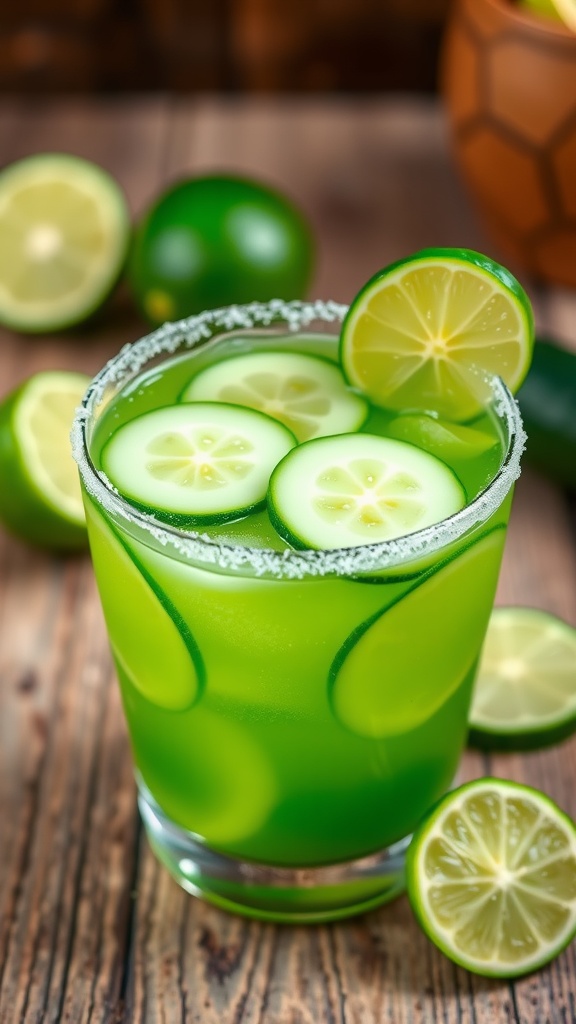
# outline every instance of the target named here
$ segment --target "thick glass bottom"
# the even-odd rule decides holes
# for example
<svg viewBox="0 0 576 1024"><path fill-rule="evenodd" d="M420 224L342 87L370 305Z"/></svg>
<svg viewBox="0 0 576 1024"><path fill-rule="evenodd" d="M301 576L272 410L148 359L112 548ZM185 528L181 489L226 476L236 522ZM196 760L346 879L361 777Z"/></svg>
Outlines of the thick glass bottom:
<svg viewBox="0 0 576 1024"><path fill-rule="evenodd" d="M172 822L162 811L142 781L138 779L140 810L152 849L174 878L186 891L223 909L256 919L297 924L323 922L351 916L367 911L400 895L404 889L404 860L410 836L375 854L352 861L314 868L287 868L242 861L213 851L198 841L195 835Z"/></svg>

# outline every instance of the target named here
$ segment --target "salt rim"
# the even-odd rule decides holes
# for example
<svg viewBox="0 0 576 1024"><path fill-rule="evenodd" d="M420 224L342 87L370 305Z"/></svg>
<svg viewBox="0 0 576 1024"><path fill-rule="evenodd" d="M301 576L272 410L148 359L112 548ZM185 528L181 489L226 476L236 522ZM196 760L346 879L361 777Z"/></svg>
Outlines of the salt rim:
<svg viewBox="0 0 576 1024"><path fill-rule="evenodd" d="M165 548L172 549L179 558L201 565L258 577L297 579L335 575L348 577L404 565L420 556L430 554L458 539L475 526L484 522L497 509L520 474L520 461L526 439L518 406L503 381L496 377L485 377L493 392L495 412L505 420L509 434L509 447L500 470L485 490L463 509L441 522L401 538L352 548L279 552L271 549L259 549L222 543L204 534L169 527L153 516L139 511L128 505L104 474L93 466L87 450L86 426L109 386L137 373L154 357L195 346L214 337L214 329L229 331L281 324L294 331L309 327L315 320L327 323L342 322L349 306L332 301L288 302L278 300L227 307L205 312L174 323L168 323L136 342L124 346L115 358L109 361L91 383L76 414L71 433L72 451L86 489L108 513L144 530Z"/></svg>

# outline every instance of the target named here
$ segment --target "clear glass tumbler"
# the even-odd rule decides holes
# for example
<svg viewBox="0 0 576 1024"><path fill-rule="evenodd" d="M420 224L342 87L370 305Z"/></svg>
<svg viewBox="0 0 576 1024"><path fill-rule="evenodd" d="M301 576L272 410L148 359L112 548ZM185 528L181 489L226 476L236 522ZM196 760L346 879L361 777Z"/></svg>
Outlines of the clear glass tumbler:
<svg viewBox="0 0 576 1024"><path fill-rule="evenodd" d="M371 908L402 891L404 854L411 833L425 812L452 784L466 737L467 716L476 667L494 598L514 482L518 474L524 436L516 403L500 380L491 381L490 416L502 444L503 460L490 481L461 511L437 525L393 541L329 551L288 549L274 534L263 513L248 527L241 523L206 534L183 531L133 507L114 490L98 465L98 438L143 409L172 402L195 368L226 354L282 343L335 351L338 326L347 308L335 303L277 302L208 312L165 327L121 351L93 381L74 426L73 441L83 486L93 561L119 679L136 767L140 808L152 848L184 889L228 909L265 919L303 922L338 918Z"/></svg>

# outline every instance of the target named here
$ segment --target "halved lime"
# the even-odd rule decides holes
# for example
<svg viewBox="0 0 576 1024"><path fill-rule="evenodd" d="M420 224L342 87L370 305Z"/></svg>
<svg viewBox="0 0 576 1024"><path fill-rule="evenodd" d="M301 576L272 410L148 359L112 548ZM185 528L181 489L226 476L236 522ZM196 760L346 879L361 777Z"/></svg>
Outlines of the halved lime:
<svg viewBox="0 0 576 1024"><path fill-rule="evenodd" d="M14 533L28 541L51 548L71 549L85 546L87 541L84 515L77 467L72 457L69 437L74 413L89 383L89 378L81 374L62 371L46 371L32 376L0 403L0 520Z"/></svg>
<svg viewBox="0 0 576 1024"><path fill-rule="evenodd" d="M350 433L314 439L292 449L276 466L270 478L268 493L268 507L271 520L280 535L296 548L331 549L351 547L384 541L410 533L441 521L457 512L465 505L466 495L457 477L445 463L411 444L369 434Z"/></svg>
<svg viewBox="0 0 576 1024"><path fill-rule="evenodd" d="M94 509L91 503L87 503L87 517L90 530L90 547L111 646L118 663L138 691L153 704L168 710L179 711L190 708L200 696L204 679L203 661L195 641L188 627L168 598L115 532Z"/></svg>
<svg viewBox="0 0 576 1024"><path fill-rule="evenodd" d="M531 608L503 607L494 610L488 629L470 714L470 742L482 748L513 750L531 749L551 744L569 736L576 730L576 630L551 614Z"/></svg>
<svg viewBox="0 0 576 1024"><path fill-rule="evenodd" d="M530 301L520 284L506 269L485 256L466 249L428 249L392 264L375 275L353 301L342 328L340 356L343 369L350 383L361 390L373 403L390 409L432 411L453 420L464 421L475 415L486 402L485 373L501 376L513 392L519 387L529 368L534 338L534 324Z"/></svg>
<svg viewBox="0 0 576 1024"><path fill-rule="evenodd" d="M486 778L465 785L445 796L422 822L413 837L407 856L407 887L412 908L429 938L453 961L475 973L493 977L515 977L538 969L559 954L576 935L576 826L547 795L515 782Z"/></svg>
<svg viewBox="0 0 576 1024"><path fill-rule="evenodd" d="M111 176L95 164L68 154L41 154L12 164L0 173L0 322L18 330L35 332L55 330L81 322L99 307L115 284L127 254L130 226L128 210L121 190Z"/></svg>

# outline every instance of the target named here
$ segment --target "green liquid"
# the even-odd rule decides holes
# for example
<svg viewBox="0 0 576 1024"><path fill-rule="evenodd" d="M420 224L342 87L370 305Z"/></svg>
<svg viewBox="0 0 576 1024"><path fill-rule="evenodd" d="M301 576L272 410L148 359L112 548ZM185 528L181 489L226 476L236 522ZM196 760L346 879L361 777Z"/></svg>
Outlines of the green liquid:
<svg viewBox="0 0 576 1024"><path fill-rule="evenodd" d="M356 858L387 846L410 833L453 780L467 732L467 715L476 665L494 597L509 509L510 498L481 526L428 561L366 578L308 578L301 580L250 578L187 564L148 537L130 535L87 497L88 520L94 563L117 667L136 765L156 801L173 821L200 836L210 847L233 856L278 865L312 866ZM144 411L175 402L195 372L218 356L257 344L245 338L211 345L197 355L181 357L131 383L106 411L97 428L92 453L96 465L103 444L118 426ZM491 481L503 457L495 422L487 415L472 426L493 441L481 450L456 446L446 458L463 483L470 501ZM210 534L235 544L285 549L263 510L239 522L211 528ZM265 346L335 354L335 340L316 337L281 340L264 337ZM393 416L374 408L364 430L385 435L392 428Z"/></svg>

